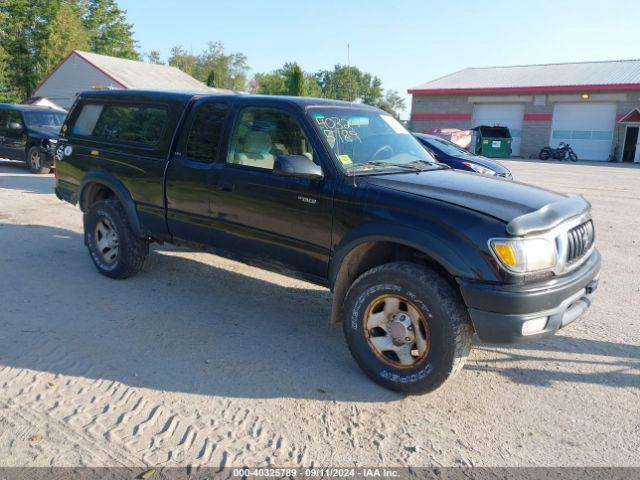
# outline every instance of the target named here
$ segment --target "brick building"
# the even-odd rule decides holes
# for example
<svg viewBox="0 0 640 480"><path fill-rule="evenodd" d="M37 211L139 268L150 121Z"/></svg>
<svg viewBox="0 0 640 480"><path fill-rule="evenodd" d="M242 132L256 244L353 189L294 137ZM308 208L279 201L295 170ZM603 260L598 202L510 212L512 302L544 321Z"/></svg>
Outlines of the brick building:
<svg viewBox="0 0 640 480"><path fill-rule="evenodd" d="M617 144L617 161L640 162L640 60L613 61L478 68L468 68L409 89L408 93L412 94L411 129L418 132L434 128L453 128L468 129L481 125L501 125L509 127L513 138L513 155L527 157L537 154L542 147L548 145L556 146L561 142L570 143L580 159L606 161Z"/></svg>

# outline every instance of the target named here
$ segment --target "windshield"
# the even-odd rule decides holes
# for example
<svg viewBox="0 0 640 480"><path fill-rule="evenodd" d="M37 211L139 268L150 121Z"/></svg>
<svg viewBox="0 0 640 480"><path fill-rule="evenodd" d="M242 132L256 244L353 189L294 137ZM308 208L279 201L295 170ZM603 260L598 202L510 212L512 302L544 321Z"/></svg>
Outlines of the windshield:
<svg viewBox="0 0 640 480"><path fill-rule="evenodd" d="M426 138L426 142L432 145L446 154L453 156L458 156L462 155L467 156L471 155L470 152L449 141L439 138L432 137L427 139Z"/></svg>
<svg viewBox="0 0 640 480"><path fill-rule="evenodd" d="M311 116L316 126L335 154L345 172L369 173L379 170L395 169L428 170L442 167L410 133L393 117L384 113L366 109L330 107L311 108Z"/></svg>
<svg viewBox="0 0 640 480"><path fill-rule="evenodd" d="M29 128L35 128L42 127L59 129L64 121L66 115L62 112L40 112L33 111L29 112L23 112L24 119L26 124Z"/></svg>

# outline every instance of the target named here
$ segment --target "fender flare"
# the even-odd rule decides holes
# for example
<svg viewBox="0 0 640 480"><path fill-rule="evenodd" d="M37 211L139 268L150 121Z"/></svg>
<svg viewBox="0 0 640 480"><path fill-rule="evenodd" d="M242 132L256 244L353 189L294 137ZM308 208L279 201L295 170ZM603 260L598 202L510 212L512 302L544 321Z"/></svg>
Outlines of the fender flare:
<svg viewBox="0 0 640 480"><path fill-rule="evenodd" d="M391 229L394 234L389 236L390 229L388 225L367 225L354 232L350 232L335 251L329 267L329 285L333 293L333 301L331 315L331 323L340 322L344 300L351 283L355 278L349 273L347 260L352 252L358 252L358 247L364 244L374 242L384 242L397 244L412 248L424 254L437 263L451 275L455 277L478 278L480 274L479 269L472 266L451 246L451 239L423 230L417 230L404 226L395 226Z"/></svg>
<svg viewBox="0 0 640 480"><path fill-rule="evenodd" d="M143 237L144 234L136 208L135 203L128 190L121 181L109 174L102 172L91 172L86 174L81 183L78 195L80 209L85 213L87 212L86 197L87 187L91 184L97 183L103 185L113 191L117 199L123 206L125 210L129 224L133 230L134 234L139 237Z"/></svg>
<svg viewBox="0 0 640 480"><path fill-rule="evenodd" d="M450 247L448 242L442 237L426 231L418 230L403 226L394 226L390 229L395 233L389 236L390 227L386 225L369 225L355 232L350 232L335 250L329 268L329 282L332 287L344 260L348 254L360 245L369 242L389 242L413 248L425 254L439 264L454 277L477 278L478 274L456 250Z"/></svg>

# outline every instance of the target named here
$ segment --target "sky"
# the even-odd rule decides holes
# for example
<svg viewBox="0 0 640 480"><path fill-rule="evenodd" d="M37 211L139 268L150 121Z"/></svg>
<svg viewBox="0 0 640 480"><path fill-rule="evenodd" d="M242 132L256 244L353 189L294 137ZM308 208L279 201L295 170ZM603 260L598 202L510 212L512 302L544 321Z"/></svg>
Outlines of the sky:
<svg viewBox="0 0 640 480"><path fill-rule="evenodd" d="M640 58L638 19L640 15L640 0L499 1L459 1L401 0L392 1L328 0L311 2L300 0L183 0L179 2L167 0L119 0L120 6L126 10L142 52L157 50L165 61L175 44L197 53L201 52L209 41L222 41L228 52L244 52L251 68L250 74L274 70L289 61L297 61L305 71L316 71L347 63L348 44L351 64L382 79L384 89L395 89L406 98L406 110L401 116L407 118L410 110L410 97L406 92L408 88L467 67Z"/></svg>

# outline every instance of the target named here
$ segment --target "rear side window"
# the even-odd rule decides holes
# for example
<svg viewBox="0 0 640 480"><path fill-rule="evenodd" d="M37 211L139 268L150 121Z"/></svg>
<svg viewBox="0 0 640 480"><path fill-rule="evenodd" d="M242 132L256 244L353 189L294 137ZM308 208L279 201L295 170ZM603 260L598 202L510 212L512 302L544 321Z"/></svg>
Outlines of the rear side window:
<svg viewBox="0 0 640 480"><path fill-rule="evenodd" d="M8 131L11 124L16 123L22 124L22 120L19 112L14 110L2 109L0 111L0 130L4 131Z"/></svg>
<svg viewBox="0 0 640 480"><path fill-rule="evenodd" d="M218 156L218 152L221 134L228 111L228 106L218 103L205 103L199 107L196 113L192 124L187 143L187 155L189 159L195 160L200 162L211 163L215 162Z"/></svg>
<svg viewBox="0 0 640 480"><path fill-rule="evenodd" d="M165 107L161 106L128 105L94 104L84 104L73 128L73 134L103 140L115 142L135 143L145 145L153 145L159 142L165 127L167 119L167 111Z"/></svg>

